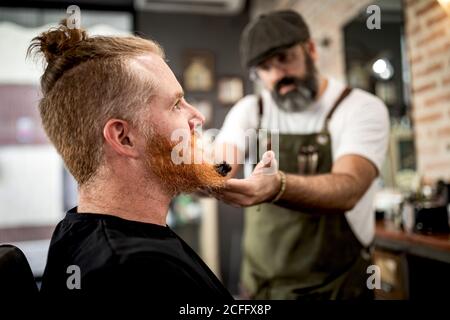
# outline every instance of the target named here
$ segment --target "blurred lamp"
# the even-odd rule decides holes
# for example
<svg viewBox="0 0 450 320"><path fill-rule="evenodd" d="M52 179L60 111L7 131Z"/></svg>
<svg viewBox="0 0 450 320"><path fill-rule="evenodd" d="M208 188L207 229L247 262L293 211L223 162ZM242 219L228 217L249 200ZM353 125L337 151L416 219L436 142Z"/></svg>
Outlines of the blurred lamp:
<svg viewBox="0 0 450 320"><path fill-rule="evenodd" d="M447 13L448 14L450 15L450 0L438 0L439 3Z"/></svg>
<svg viewBox="0 0 450 320"><path fill-rule="evenodd" d="M380 58L375 61L372 66L372 70L375 75L383 80L388 80L392 77L394 73L392 65L388 60L384 58Z"/></svg>

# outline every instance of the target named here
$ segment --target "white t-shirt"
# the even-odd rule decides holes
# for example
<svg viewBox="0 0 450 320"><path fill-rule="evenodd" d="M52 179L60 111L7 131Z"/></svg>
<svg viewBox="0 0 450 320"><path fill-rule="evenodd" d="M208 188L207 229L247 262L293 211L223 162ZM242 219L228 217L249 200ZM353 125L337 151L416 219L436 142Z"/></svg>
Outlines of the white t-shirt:
<svg viewBox="0 0 450 320"><path fill-rule="evenodd" d="M353 154L363 156L372 162L380 173L384 161L387 149L389 132L389 117L386 106L378 97L359 89L353 89L349 96L345 98L335 111L330 121L329 126L332 142L333 161L344 155ZM320 99L301 112L289 113L278 108L267 89L262 91L263 105L264 110L260 128L278 129L280 133L297 134L304 134L315 133L322 129L326 116L341 93L345 89L344 85L333 79L328 79L328 85ZM256 95L248 95L238 102L228 113L221 130L215 141L219 143L235 144L244 153L246 146L244 132L248 129L257 129L259 113ZM346 213L347 220L358 239L366 246L372 242L374 236L375 222L373 203L374 196L379 186L379 181L376 179L354 208Z"/></svg>

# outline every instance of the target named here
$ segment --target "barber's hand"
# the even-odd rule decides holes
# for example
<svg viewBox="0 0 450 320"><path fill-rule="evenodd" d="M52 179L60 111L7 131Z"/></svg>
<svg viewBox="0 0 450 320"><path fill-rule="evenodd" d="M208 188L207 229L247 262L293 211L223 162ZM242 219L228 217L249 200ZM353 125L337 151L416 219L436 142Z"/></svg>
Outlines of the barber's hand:
<svg viewBox="0 0 450 320"><path fill-rule="evenodd" d="M198 188L194 194L194 195L200 198L205 198L214 197L214 193L210 190L206 188Z"/></svg>
<svg viewBox="0 0 450 320"><path fill-rule="evenodd" d="M280 176L278 173L278 164L273 151L267 151L264 154L262 159L255 168L251 176L245 179L229 179L226 183L224 188L214 194L215 197L231 205L246 207L270 201L276 196L280 189L281 181Z"/></svg>

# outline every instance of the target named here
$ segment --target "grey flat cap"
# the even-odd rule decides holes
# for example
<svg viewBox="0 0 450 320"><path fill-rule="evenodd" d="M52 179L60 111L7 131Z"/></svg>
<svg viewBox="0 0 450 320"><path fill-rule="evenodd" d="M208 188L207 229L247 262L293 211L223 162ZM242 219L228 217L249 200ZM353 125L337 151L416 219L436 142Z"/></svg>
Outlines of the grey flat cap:
<svg viewBox="0 0 450 320"><path fill-rule="evenodd" d="M309 29L301 15L294 11L290 10L282 10L260 15L257 19L246 26L241 36L240 47L241 58L243 66L248 68L257 65L267 58L276 53L297 43L305 42L310 39L310 34Z"/></svg>

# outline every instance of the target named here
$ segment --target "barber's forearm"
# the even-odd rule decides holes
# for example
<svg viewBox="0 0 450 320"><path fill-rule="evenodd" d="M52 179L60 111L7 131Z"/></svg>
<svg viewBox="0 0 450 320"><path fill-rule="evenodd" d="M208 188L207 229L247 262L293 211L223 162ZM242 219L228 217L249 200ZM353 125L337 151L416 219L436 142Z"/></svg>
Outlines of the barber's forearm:
<svg viewBox="0 0 450 320"><path fill-rule="evenodd" d="M277 204L287 208L306 212L317 213L341 213L352 209L359 199L361 195L356 181L352 176L345 174L326 174L313 176L309 177L291 174L286 174L286 188L283 195Z"/></svg>

